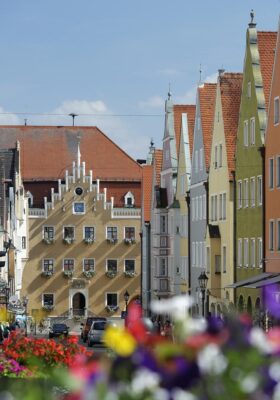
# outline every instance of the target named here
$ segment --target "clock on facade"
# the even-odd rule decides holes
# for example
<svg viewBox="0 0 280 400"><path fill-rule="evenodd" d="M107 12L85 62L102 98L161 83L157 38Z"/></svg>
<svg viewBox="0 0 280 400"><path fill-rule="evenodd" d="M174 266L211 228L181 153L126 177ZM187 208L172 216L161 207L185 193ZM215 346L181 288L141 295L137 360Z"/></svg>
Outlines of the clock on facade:
<svg viewBox="0 0 280 400"><path fill-rule="evenodd" d="M84 202L77 202L73 203L73 212L76 214L84 214L85 212L85 206Z"/></svg>

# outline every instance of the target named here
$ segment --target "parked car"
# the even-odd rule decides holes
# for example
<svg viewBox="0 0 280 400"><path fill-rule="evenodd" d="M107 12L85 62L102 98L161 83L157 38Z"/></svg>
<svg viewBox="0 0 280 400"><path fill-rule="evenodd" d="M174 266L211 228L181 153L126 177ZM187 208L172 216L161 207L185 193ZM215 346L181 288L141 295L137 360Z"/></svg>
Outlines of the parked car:
<svg viewBox="0 0 280 400"><path fill-rule="evenodd" d="M88 317L85 323L81 323L81 338L84 343L86 343L88 337L88 333L92 325L93 321L107 321L107 318L105 317Z"/></svg>
<svg viewBox="0 0 280 400"><path fill-rule="evenodd" d="M87 342L88 346L91 347L96 343L102 343L103 341L103 336L107 325L107 321L101 320L97 321L93 321L92 324L92 325L88 333Z"/></svg>
<svg viewBox="0 0 280 400"><path fill-rule="evenodd" d="M58 337L64 335L65 337L68 336L69 330L69 328L66 324L62 323L54 323L50 328L49 334L49 338Z"/></svg>

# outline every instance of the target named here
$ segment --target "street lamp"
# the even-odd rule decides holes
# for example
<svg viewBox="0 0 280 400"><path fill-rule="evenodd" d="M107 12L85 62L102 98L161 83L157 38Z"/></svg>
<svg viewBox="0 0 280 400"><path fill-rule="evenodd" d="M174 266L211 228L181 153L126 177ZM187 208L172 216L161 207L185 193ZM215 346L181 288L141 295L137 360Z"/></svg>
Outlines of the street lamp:
<svg viewBox="0 0 280 400"><path fill-rule="evenodd" d="M125 306L126 316L127 314L127 307L130 295L127 290L126 290L124 294Z"/></svg>
<svg viewBox="0 0 280 400"><path fill-rule="evenodd" d="M27 326L27 310L28 302L29 300L27 296L23 296L22 301L22 305L24 306L25 312L25 335L27 338L28 333Z"/></svg>
<svg viewBox="0 0 280 400"><path fill-rule="evenodd" d="M207 286L208 278L205 272L206 271L202 271L198 278L199 286L200 289L202 294L202 315L204 318L205 314L205 309L204 311L205 305L205 294Z"/></svg>

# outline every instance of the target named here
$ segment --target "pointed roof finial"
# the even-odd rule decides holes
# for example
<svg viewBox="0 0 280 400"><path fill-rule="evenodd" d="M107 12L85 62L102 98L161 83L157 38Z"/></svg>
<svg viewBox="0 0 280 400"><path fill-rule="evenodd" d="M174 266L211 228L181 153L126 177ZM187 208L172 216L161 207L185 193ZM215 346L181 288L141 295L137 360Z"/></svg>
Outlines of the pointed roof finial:
<svg viewBox="0 0 280 400"><path fill-rule="evenodd" d="M254 18L255 14L254 16L254 11L252 8L250 14L251 20L251 24L254 23Z"/></svg>
<svg viewBox="0 0 280 400"><path fill-rule="evenodd" d="M202 79L202 67L200 62L199 69L199 85L201 83Z"/></svg>
<svg viewBox="0 0 280 400"><path fill-rule="evenodd" d="M171 85L169 81L169 87L168 96L168 100L170 100L172 94L171 93Z"/></svg>
<svg viewBox="0 0 280 400"><path fill-rule="evenodd" d="M154 142L152 137L150 143L150 148L153 148L154 146Z"/></svg>
<svg viewBox="0 0 280 400"><path fill-rule="evenodd" d="M79 116L77 115L79 114L71 113L68 115L71 116L73 120L72 122L72 126L76 125L75 124L75 117Z"/></svg>

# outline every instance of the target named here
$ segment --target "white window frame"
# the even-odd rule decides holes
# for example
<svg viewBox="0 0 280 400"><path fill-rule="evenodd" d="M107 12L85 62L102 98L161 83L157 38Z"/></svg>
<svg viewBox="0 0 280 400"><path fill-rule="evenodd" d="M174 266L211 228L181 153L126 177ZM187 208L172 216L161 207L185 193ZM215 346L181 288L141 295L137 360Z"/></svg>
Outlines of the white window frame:
<svg viewBox="0 0 280 400"><path fill-rule="evenodd" d="M257 178L257 203L260 207L263 203L263 180L262 175L258 175Z"/></svg>
<svg viewBox="0 0 280 400"><path fill-rule="evenodd" d="M51 293L45 292L43 293L42 294L42 307L49 305L54 306L55 304L55 297L54 293ZM52 296L52 304L47 303L44 301L44 297L45 295L50 296Z"/></svg>
<svg viewBox="0 0 280 400"><path fill-rule="evenodd" d="M119 297L117 292L106 292L105 297L105 307L110 306L115 307L117 308L119 304ZM109 304L108 301L108 295L112 295L116 296L117 301L116 304Z"/></svg>
<svg viewBox="0 0 280 400"><path fill-rule="evenodd" d="M251 117L253 118L250 118L250 145L255 145L255 117Z"/></svg>
<svg viewBox="0 0 280 400"><path fill-rule="evenodd" d="M223 269L223 273L226 273L227 271L226 265L227 263L227 248L224 244L222 247L222 259Z"/></svg>
<svg viewBox="0 0 280 400"><path fill-rule="evenodd" d="M237 185L237 203L238 209L242 209L242 204L243 206L242 201L242 180L238 180Z"/></svg>
<svg viewBox="0 0 280 400"><path fill-rule="evenodd" d="M250 180L250 205L251 207L255 207L256 203L256 192L255 177L251 177Z"/></svg>
<svg viewBox="0 0 280 400"><path fill-rule="evenodd" d="M219 195L219 220L222 220L223 218L223 199L222 201L223 197L221 192Z"/></svg>
<svg viewBox="0 0 280 400"><path fill-rule="evenodd" d="M262 239L260 236L257 240L258 244L258 250L257 248L258 254L258 267L261 268L262 268L263 254L263 246Z"/></svg>
<svg viewBox="0 0 280 400"><path fill-rule="evenodd" d="M196 261L195 256L196 255L195 252L195 242L192 242L192 266L194 267L196 265Z"/></svg>
<svg viewBox="0 0 280 400"><path fill-rule="evenodd" d="M106 272L111 272L118 273L118 259L116 258L107 258L106 261ZM108 267L109 261L116 261L116 270L112 270L110 269L109 271Z"/></svg>
<svg viewBox="0 0 280 400"><path fill-rule="evenodd" d="M244 120L243 123L243 134L244 146L247 147L248 147L248 120Z"/></svg>
<svg viewBox="0 0 280 400"><path fill-rule="evenodd" d="M223 151L223 147L221 142L219 145L219 168L223 167L222 166Z"/></svg>
<svg viewBox="0 0 280 400"><path fill-rule="evenodd" d="M243 259L242 246L243 242L242 244L243 241L242 238L239 238L238 241L238 265L240 268L243 264Z"/></svg>
<svg viewBox="0 0 280 400"><path fill-rule="evenodd" d="M250 241L250 265L253 269L255 267L256 259L256 253L255 238L251 238Z"/></svg>
<svg viewBox="0 0 280 400"><path fill-rule="evenodd" d="M124 259L124 272L131 272L135 273L136 269L136 260L131 258L128 258ZM126 266L127 268L126 264L127 260L128 262L133 261L134 265L133 267L133 271L127 271Z"/></svg>
<svg viewBox="0 0 280 400"><path fill-rule="evenodd" d="M55 227L51 225L44 225L42 229L42 239L48 240L47 239L54 241L55 239ZM45 228L48 234L49 233L48 230L50 227L53 231L53 237L48 236L50 235L45 235Z"/></svg>
<svg viewBox="0 0 280 400"><path fill-rule="evenodd" d="M116 226L110 225L105 227L106 231L105 232L107 241L108 240L113 240L117 241L118 239L118 227ZM113 234L112 237L109 237L108 234L108 229L114 229L112 228L116 228L116 238Z"/></svg>
<svg viewBox="0 0 280 400"><path fill-rule="evenodd" d="M135 197L131 191L130 191L126 193L124 197L125 202L124 205L126 207L134 207L135 205ZM131 204L129 204L129 199L131 199Z"/></svg>
<svg viewBox="0 0 280 400"><path fill-rule="evenodd" d="M279 123L279 115L280 111L279 104L279 96L278 96L274 98L274 116L273 121L274 119L274 125L278 125Z"/></svg>
<svg viewBox="0 0 280 400"><path fill-rule="evenodd" d="M83 228L83 239L93 239L91 240L95 241L95 234L96 230L94 226L86 225ZM86 229L88 228L93 229L93 236L87 237L86 236Z"/></svg>
<svg viewBox="0 0 280 400"><path fill-rule="evenodd" d="M243 186L244 186L243 190L244 200L243 198L244 208L248 208L249 204L249 183L248 178L245 178L243 181Z"/></svg>
<svg viewBox="0 0 280 400"><path fill-rule="evenodd" d="M280 155L277 155L276 158L276 186L279 190L280 186Z"/></svg>
<svg viewBox="0 0 280 400"><path fill-rule="evenodd" d="M209 273L210 273L211 265L211 257L210 246L206 246L206 272Z"/></svg>
<svg viewBox="0 0 280 400"><path fill-rule="evenodd" d="M214 168L217 169L218 167L218 145L215 145L214 152Z"/></svg>
<svg viewBox="0 0 280 400"><path fill-rule="evenodd" d="M133 241L137 240L136 239L136 230L135 226L125 226L123 229L123 238L126 239L131 239ZM126 229L133 229L134 231L134 236L132 236L126 235Z"/></svg>
<svg viewBox="0 0 280 400"><path fill-rule="evenodd" d="M62 264L62 270L65 271L70 271L70 269L65 269L65 264L66 260L73 261L73 266L71 270L73 273L75 270L75 259L72 257L65 257L64 259L63 257Z"/></svg>
<svg viewBox="0 0 280 400"><path fill-rule="evenodd" d="M54 269L55 261L53 258L49 258L45 257L47 258L43 258L42 263L42 270L43 274L45 272L52 271L50 272L54 273ZM46 261L51 262L52 266L52 267L50 270L49 268L45 269L45 262L48 262Z"/></svg>
<svg viewBox="0 0 280 400"><path fill-rule="evenodd" d="M198 173L199 160L198 159L198 150L195 150L195 172Z"/></svg>
<svg viewBox="0 0 280 400"><path fill-rule="evenodd" d="M201 148L200 151L200 171L204 170L203 169L203 148Z"/></svg>
<svg viewBox="0 0 280 400"><path fill-rule="evenodd" d="M268 181L269 189L272 190L274 189L274 158L272 157L273 158L269 158L268 164L269 174L268 173L269 178Z"/></svg>
<svg viewBox="0 0 280 400"><path fill-rule="evenodd" d="M249 242L248 238L244 238L243 242L244 252L244 267L248 267L249 259Z"/></svg>
<svg viewBox="0 0 280 400"><path fill-rule="evenodd" d="M69 237L65 235L65 229L68 228L73 228L73 237L70 238L73 240L75 240L76 232L75 226L71 225L67 225L63 226L63 239L67 239Z"/></svg>
<svg viewBox="0 0 280 400"><path fill-rule="evenodd" d="M86 211L86 206L85 201L74 201L72 204L72 211L73 215L85 215ZM79 205L83 205L83 211L77 211L75 210L75 206L79 204Z"/></svg>
<svg viewBox="0 0 280 400"><path fill-rule="evenodd" d="M83 258L83 272L87 272L87 271L91 272L95 272L95 259L91 257L85 257L87 258ZM87 260L92 260L93 262L93 269L91 266L90 269L86 270L88 269L85 269L85 265Z"/></svg>

